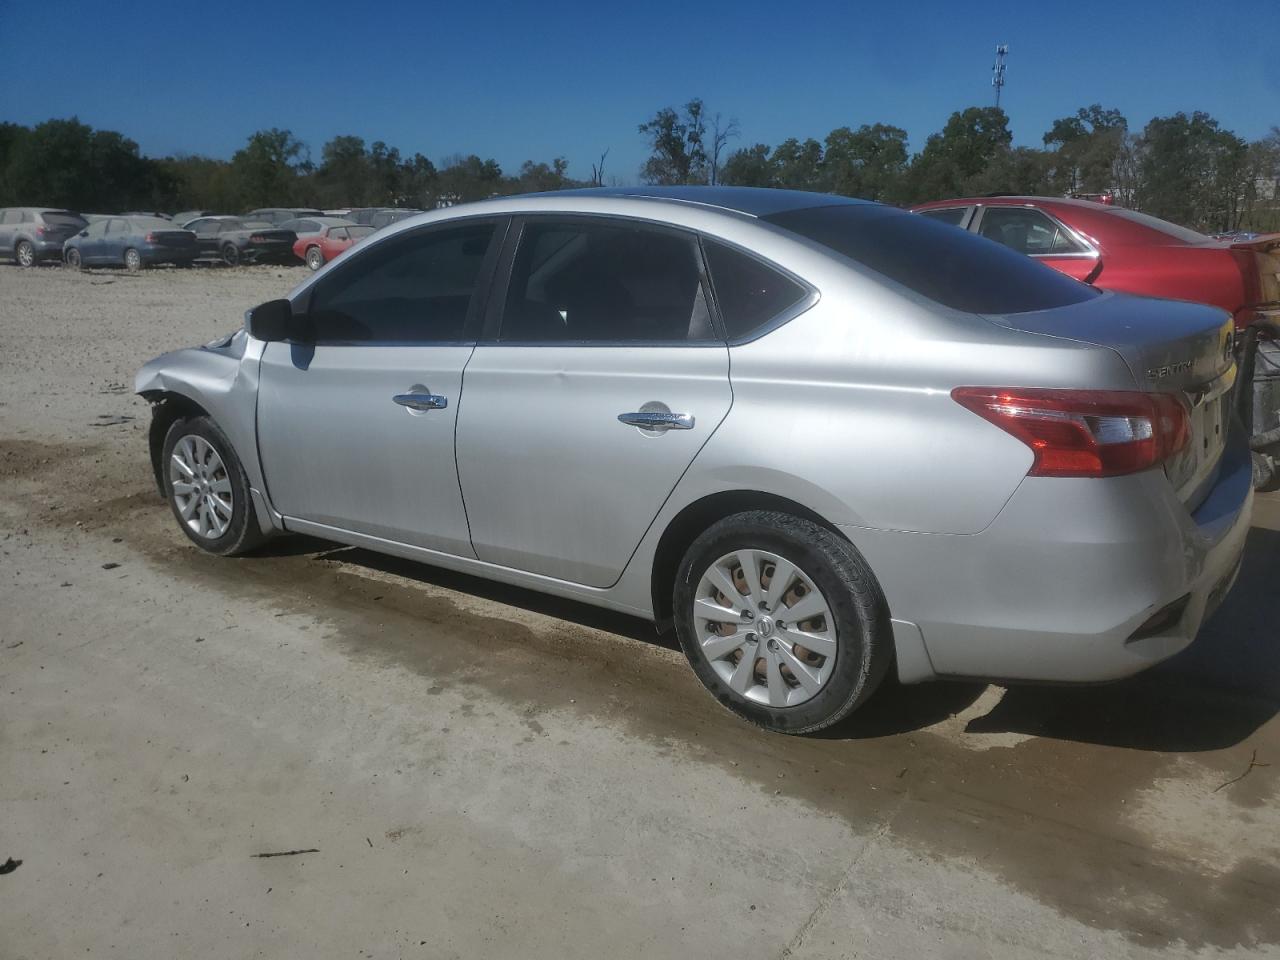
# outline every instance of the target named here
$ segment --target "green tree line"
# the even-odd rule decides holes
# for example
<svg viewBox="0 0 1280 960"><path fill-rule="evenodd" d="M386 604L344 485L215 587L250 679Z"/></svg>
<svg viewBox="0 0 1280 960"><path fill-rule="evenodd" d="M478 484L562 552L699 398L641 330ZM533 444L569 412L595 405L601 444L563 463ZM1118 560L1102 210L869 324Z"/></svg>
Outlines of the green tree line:
<svg viewBox="0 0 1280 960"><path fill-rule="evenodd" d="M664 107L637 127L651 151L638 172L642 181L655 184L724 184L824 191L903 205L934 199L995 193L1054 195L1113 193L1120 204L1202 230L1280 230L1280 127L1250 144L1201 111L1154 118L1136 133L1121 112L1094 104L1053 122L1038 147L1015 147L1006 114L995 107L971 107L957 112L913 154L904 129L883 123L836 127L823 138L789 138L780 143L742 145L739 120L713 112L697 97L679 108ZM427 208L504 194L603 184L606 150L586 180L570 178L565 158L526 162L514 173L506 173L493 158L456 154L437 163L422 154L404 155L397 147L351 135L335 136L322 146L318 157L288 130L255 131L229 160L189 155L153 158L142 155L137 144L119 132L95 129L75 118L49 120L31 127L0 122L0 205L45 204L85 211L209 209L236 211L262 206L402 206Z"/></svg>
<svg viewBox="0 0 1280 960"><path fill-rule="evenodd" d="M274 128L253 133L229 161L190 155L153 158L142 156L137 143L114 131L96 130L75 118L49 120L30 127L0 122L0 206L44 204L87 212L206 209L235 212L261 206L311 206L325 208L364 206L399 206L425 208L480 199L497 194L552 190L581 185L567 176L567 161L560 157L547 162L526 161L515 174L506 174L495 160L460 154L445 158L439 166L420 153L409 156L379 140L369 144L355 135L336 136L323 145L318 162L290 131Z"/></svg>
<svg viewBox="0 0 1280 960"><path fill-rule="evenodd" d="M680 109L664 108L638 127L653 152L641 169L642 179L654 184L709 183L822 191L905 205L930 200L999 193L1054 196L1112 193L1119 204L1207 232L1246 229L1280 232L1280 127L1250 144L1201 111L1154 118L1137 134L1119 111L1094 104L1053 122L1039 148L1014 147L1006 113L996 107L972 107L953 113L941 131L931 134L917 154L910 153L906 130L883 123L836 127L823 140L790 138L774 146L758 143L725 152L719 130L737 138L738 123L708 125L706 104L695 98Z"/></svg>

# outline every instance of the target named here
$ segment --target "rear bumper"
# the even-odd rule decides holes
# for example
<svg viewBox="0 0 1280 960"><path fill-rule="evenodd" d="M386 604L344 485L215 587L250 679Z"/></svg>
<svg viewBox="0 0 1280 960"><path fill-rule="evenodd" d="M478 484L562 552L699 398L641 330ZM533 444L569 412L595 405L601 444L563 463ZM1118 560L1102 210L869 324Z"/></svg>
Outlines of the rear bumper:
<svg viewBox="0 0 1280 960"><path fill-rule="evenodd" d="M178 263L188 263L196 259L199 252L193 247L186 249L170 249L158 248L144 249L139 251L144 263L149 264Z"/></svg>
<svg viewBox="0 0 1280 960"><path fill-rule="evenodd" d="M61 260L63 255L64 241L60 240L44 240L35 239L31 240L35 253L35 257L37 261L54 260Z"/></svg>
<svg viewBox="0 0 1280 960"><path fill-rule="evenodd" d="M916 649L899 651L900 674L905 683L944 676L1049 682L1097 682L1122 678L1148 668L1185 648L1229 589L1240 564L1252 510L1252 468L1245 440L1235 435L1229 443L1209 496L1193 514L1186 511L1159 470L1107 480L1027 478L986 531L971 535L914 534L841 527L866 557L885 591L900 644L918 634L922 641ZM1148 622L1172 605L1172 615L1153 630Z"/></svg>
<svg viewBox="0 0 1280 960"><path fill-rule="evenodd" d="M294 253L292 244L282 244L278 245L264 246L252 246L244 248L241 252L241 258L247 262L257 263L261 262L286 263L292 263L297 259Z"/></svg>

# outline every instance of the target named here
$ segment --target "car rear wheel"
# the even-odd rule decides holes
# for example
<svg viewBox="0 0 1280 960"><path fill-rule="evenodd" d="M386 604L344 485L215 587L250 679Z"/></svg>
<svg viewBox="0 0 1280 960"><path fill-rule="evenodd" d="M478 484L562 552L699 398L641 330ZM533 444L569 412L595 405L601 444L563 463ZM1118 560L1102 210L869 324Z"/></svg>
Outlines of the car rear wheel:
<svg viewBox="0 0 1280 960"><path fill-rule="evenodd" d="M136 249L130 248L125 250L124 255L124 262L126 269L130 272L138 272L142 269L143 263L139 253Z"/></svg>
<svg viewBox="0 0 1280 960"><path fill-rule="evenodd" d="M308 267L313 271L318 271L324 264L324 260L323 255L319 247L313 246L306 249L305 261Z"/></svg>
<svg viewBox="0 0 1280 960"><path fill-rule="evenodd" d="M221 252L222 259L225 264L233 267L238 265L240 261L240 253L238 249L234 244L228 243L223 246Z"/></svg>
<svg viewBox="0 0 1280 960"><path fill-rule="evenodd" d="M19 266L26 268L32 267L36 262L34 245L29 241L25 240L20 240L15 247L15 258Z"/></svg>
<svg viewBox="0 0 1280 960"><path fill-rule="evenodd" d="M183 532L198 546L207 552L223 556L241 554L259 545L264 539L253 512L247 476L228 439L211 419L202 416L175 422L167 433L162 450L162 474L166 497Z"/></svg>
<svg viewBox="0 0 1280 960"><path fill-rule="evenodd" d="M65 254L65 262L68 267L72 269L79 270L83 270L83 265L80 253L76 248L69 248Z"/></svg>
<svg viewBox="0 0 1280 960"><path fill-rule="evenodd" d="M724 518L699 536L689 548L679 568L674 593L676 632L695 673L722 705L755 724L777 732L801 735L835 724L867 699L880 683L892 659L892 642L886 603L870 569L852 544L824 526L798 517L770 511L753 511Z"/></svg>

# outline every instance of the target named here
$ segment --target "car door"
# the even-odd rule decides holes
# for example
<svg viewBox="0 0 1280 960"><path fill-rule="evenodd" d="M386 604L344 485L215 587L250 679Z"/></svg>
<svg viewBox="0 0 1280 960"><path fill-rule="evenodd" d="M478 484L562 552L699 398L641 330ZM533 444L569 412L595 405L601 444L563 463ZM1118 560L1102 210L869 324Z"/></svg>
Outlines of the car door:
<svg viewBox="0 0 1280 960"><path fill-rule="evenodd" d="M129 230L128 221L122 218L114 217L109 219L102 237L95 244L95 262L103 264L118 264L123 262L125 248L128 242Z"/></svg>
<svg viewBox="0 0 1280 960"><path fill-rule="evenodd" d="M337 257L351 245L346 227L335 226L330 228L321 244L324 257L326 262Z"/></svg>
<svg viewBox="0 0 1280 960"><path fill-rule="evenodd" d="M979 209L972 229L981 235L1034 258L1073 278L1088 282L1096 277L1100 267L1099 254L1089 243L1065 225L1042 210L1027 206L991 205Z"/></svg>
<svg viewBox="0 0 1280 960"><path fill-rule="evenodd" d="M189 224L187 228L195 233L199 255L203 257L214 256L218 255L220 222L212 218L200 218Z"/></svg>
<svg viewBox="0 0 1280 960"><path fill-rule="evenodd" d="M487 289L505 219L476 218L399 235L371 247L319 280L295 307L304 314L309 343L268 343L261 362L258 413L259 448L269 494L276 509L288 518L473 558L454 456L454 434L464 368L473 351L480 318L481 292Z"/></svg>
<svg viewBox="0 0 1280 960"><path fill-rule="evenodd" d="M14 257L14 249L16 242L16 235L15 230L16 224L20 222L21 216L20 211L13 209L0 210L0 255Z"/></svg>
<svg viewBox="0 0 1280 960"><path fill-rule="evenodd" d="M475 553L480 560L595 587L613 585L682 474L723 419L731 404L727 346L713 328L698 242L692 234L621 219L529 217L504 254L504 289L491 299L486 333L466 369L457 440L457 461Z"/></svg>

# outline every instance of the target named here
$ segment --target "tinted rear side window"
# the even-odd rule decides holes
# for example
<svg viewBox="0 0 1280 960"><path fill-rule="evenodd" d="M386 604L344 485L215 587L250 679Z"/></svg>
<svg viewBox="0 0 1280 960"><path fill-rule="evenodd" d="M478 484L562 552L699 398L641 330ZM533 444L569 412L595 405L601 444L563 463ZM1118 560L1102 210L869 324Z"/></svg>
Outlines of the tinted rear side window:
<svg viewBox="0 0 1280 960"><path fill-rule="evenodd" d="M715 337L701 283L696 240L691 235L642 227L623 221L572 222L536 221L524 227L515 258L499 336L502 341L545 342L550 341L656 343L707 341Z"/></svg>
<svg viewBox="0 0 1280 960"><path fill-rule="evenodd" d="M752 257L713 240L704 240L704 249L716 299L730 340L742 339L761 329L776 317L805 298L808 293L804 287L775 269Z"/></svg>
<svg viewBox="0 0 1280 960"><path fill-rule="evenodd" d="M939 304L962 311L983 314L1021 313L1069 305L1097 296L1098 291L993 242L934 220L885 206L869 204L817 207L775 214L764 219L830 249Z"/></svg>

